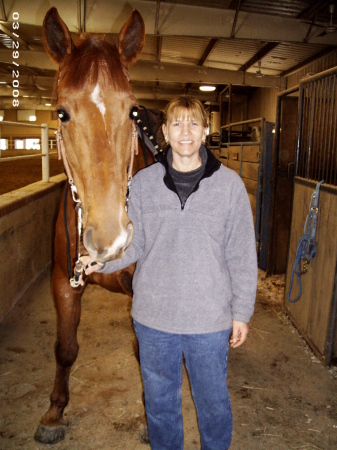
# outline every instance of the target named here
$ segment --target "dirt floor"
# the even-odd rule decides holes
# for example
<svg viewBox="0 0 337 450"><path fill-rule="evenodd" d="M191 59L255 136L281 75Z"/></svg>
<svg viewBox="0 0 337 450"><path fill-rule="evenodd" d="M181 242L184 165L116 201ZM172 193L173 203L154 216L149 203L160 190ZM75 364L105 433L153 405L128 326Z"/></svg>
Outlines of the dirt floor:
<svg viewBox="0 0 337 450"><path fill-rule="evenodd" d="M282 277L266 278L261 271L256 307L248 340L242 348L230 350L228 382L232 400L234 423L232 450L288 449L337 449L337 371L335 367L328 369L315 357L284 313L282 308L284 284ZM133 353L134 334L130 317L131 299L125 296L110 293L99 287L89 286L85 292L82 302L82 318L79 330L80 353L72 371L70 386L70 400L65 416L69 424L65 440L52 447L56 450L110 449L143 450L150 448L139 441L139 429L144 412L142 401L142 386L139 368ZM46 412L53 384L55 364L53 352L56 324L48 271L26 293L0 325L0 450L50 448L34 442L33 436L42 415ZM30 160L28 171L26 160L0 164L0 195L41 179L41 160ZM182 391L185 437L185 450L200 450L200 444L196 415L185 371ZM51 159L51 176L63 172L63 166L54 155Z"/></svg>
<svg viewBox="0 0 337 450"><path fill-rule="evenodd" d="M42 180L42 167L41 158L35 158L33 159L25 159L13 161L6 161L0 162L0 195L4 194L17 189L24 187L29 184ZM50 177L57 175L64 172L63 163L57 159L57 155L50 155ZM2 159L6 157L6 152L2 151L1 154Z"/></svg>
<svg viewBox="0 0 337 450"><path fill-rule="evenodd" d="M231 395L234 421L232 450L287 449L322 449L329 450L337 448L337 368L325 368L315 356L282 311L283 277L265 278L261 271L256 307L248 340L241 349L230 350L228 383ZM109 449L142 450L149 447L139 441L139 429L144 411L142 403L142 386L139 368L133 353L132 343L134 336L130 318L131 299L123 295L110 293L99 287L89 285L83 297L82 319L79 329L80 353L72 371L70 387L70 403L66 410L66 418L69 424L65 440L53 446L54 449ZM22 298L0 325L0 449L43 449L49 447L34 442L33 435L41 417L47 409L54 376L55 315L50 289L50 275L46 272ZM187 376L184 371L182 394L186 450L200 450L200 443L195 410L191 397Z"/></svg>

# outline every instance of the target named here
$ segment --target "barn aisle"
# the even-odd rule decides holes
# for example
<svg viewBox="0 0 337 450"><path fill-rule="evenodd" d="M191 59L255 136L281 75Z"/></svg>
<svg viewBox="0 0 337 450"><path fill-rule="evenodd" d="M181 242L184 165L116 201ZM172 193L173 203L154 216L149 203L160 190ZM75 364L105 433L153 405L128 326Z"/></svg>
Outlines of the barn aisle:
<svg viewBox="0 0 337 450"><path fill-rule="evenodd" d="M229 381L234 417L233 450L290 449L316 449L329 450L337 447L337 372L335 368L327 369L315 357L284 314L280 305L280 287L261 278L256 307L248 342L241 348L230 351ZM52 447L56 449L101 449L144 450L149 447L139 442L138 433L143 413L140 372L133 353L132 342L134 338L130 317L131 300L125 296L110 293L99 287L89 286L83 297L82 319L79 330L80 353L72 372L70 387L71 400L65 416L69 423L66 440ZM0 325L0 450L50 448L34 442L33 435L40 419L47 409L54 376L54 364L55 317L51 294L49 272L37 281ZM185 373L182 392L186 450L200 450L195 411Z"/></svg>

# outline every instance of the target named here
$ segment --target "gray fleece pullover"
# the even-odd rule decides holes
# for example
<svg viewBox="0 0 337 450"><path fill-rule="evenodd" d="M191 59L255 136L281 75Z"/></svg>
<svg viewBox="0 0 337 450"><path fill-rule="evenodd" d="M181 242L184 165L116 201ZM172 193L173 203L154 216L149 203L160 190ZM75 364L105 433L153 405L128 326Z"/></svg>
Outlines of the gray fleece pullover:
<svg viewBox="0 0 337 450"><path fill-rule="evenodd" d="M244 184L235 172L225 167L207 149L207 160L204 175L182 206L169 171L167 158L137 173L133 180L129 211L134 228L133 240L122 259L107 263L100 272L107 273L122 269L137 261L133 281L133 292L132 317L143 325L166 332L182 334L196 334L216 332L231 328L233 320L249 322L254 309L257 281L257 264L254 229L251 208Z"/></svg>

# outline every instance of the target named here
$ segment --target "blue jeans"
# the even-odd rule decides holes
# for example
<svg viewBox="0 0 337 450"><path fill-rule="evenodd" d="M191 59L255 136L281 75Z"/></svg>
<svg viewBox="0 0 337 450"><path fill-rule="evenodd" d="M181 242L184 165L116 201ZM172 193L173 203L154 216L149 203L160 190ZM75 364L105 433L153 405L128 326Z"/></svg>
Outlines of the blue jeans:
<svg viewBox="0 0 337 450"><path fill-rule="evenodd" d="M206 334L174 334L162 332L142 325L134 321L134 326L139 344L140 361L145 397L145 405L151 450L183 450L184 437L181 404L182 366L184 357L192 389L192 394L197 411L202 450L226 450L230 446L232 434L232 416L229 392L227 386L228 354L228 342L231 330Z"/></svg>

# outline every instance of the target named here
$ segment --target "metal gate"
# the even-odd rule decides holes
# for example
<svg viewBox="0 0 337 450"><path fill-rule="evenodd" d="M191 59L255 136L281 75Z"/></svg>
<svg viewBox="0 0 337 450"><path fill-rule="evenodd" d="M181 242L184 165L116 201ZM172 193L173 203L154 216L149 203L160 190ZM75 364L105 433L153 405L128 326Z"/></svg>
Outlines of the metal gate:
<svg viewBox="0 0 337 450"><path fill-rule="evenodd" d="M324 180L326 184L337 185L337 88L337 68L329 70L301 82L299 96L298 133L295 171L297 176L317 181Z"/></svg>

